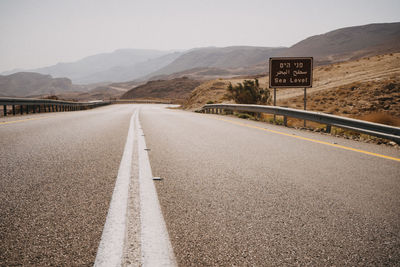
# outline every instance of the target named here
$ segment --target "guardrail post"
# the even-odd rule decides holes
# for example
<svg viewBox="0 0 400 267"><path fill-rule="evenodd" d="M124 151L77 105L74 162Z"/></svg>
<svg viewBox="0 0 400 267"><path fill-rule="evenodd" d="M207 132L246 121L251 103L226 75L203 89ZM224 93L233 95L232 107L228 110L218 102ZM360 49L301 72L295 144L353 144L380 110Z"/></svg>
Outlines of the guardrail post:
<svg viewBox="0 0 400 267"><path fill-rule="evenodd" d="M326 128L326 133L331 133L331 125L327 125Z"/></svg>
<svg viewBox="0 0 400 267"><path fill-rule="evenodd" d="M7 116L7 105L3 105L4 111L4 116Z"/></svg>
<svg viewBox="0 0 400 267"><path fill-rule="evenodd" d="M287 127L287 116L284 116L284 118L283 122L285 127Z"/></svg>

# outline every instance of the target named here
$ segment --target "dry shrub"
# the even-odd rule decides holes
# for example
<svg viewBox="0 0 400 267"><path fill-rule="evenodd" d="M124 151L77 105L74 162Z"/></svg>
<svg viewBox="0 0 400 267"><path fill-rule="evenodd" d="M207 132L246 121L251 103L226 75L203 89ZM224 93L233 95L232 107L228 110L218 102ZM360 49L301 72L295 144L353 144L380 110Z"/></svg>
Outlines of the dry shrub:
<svg viewBox="0 0 400 267"><path fill-rule="evenodd" d="M378 112L377 113L373 113L359 117L359 119L372 122L378 123L395 126L400 126L400 118L396 117L386 113Z"/></svg>

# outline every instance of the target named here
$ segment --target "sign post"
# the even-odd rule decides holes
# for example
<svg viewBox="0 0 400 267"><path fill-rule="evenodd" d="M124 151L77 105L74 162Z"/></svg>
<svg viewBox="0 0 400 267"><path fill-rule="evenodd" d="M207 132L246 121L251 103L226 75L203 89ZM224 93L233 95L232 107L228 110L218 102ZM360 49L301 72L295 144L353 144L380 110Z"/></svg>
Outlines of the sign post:
<svg viewBox="0 0 400 267"><path fill-rule="evenodd" d="M304 110L306 110L307 99L306 92L307 88L304 88ZM306 120L304 120L304 127L306 127Z"/></svg>
<svg viewBox="0 0 400 267"><path fill-rule="evenodd" d="M274 88L274 100L273 105L276 106L276 88ZM274 119L274 124L276 124L276 116L274 113L274 118L273 121Z"/></svg>
<svg viewBox="0 0 400 267"><path fill-rule="evenodd" d="M270 58L269 63L269 87L274 89L274 107L276 104L276 88L304 88L304 110L306 110L306 94L307 88L312 87L313 61L313 57L278 57L276 58ZM276 119L276 115L274 115L274 124ZM306 125L306 121L304 121L304 128Z"/></svg>

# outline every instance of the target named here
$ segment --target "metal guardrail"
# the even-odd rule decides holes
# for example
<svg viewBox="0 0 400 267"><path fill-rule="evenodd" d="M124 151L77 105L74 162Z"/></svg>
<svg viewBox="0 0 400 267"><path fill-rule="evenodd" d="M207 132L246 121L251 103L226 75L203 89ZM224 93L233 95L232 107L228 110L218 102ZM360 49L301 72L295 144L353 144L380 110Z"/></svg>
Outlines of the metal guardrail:
<svg viewBox="0 0 400 267"><path fill-rule="evenodd" d="M8 98L0 97L0 106L3 105L3 115L7 116L10 111L10 114L16 115L17 111L21 114L26 113L31 113L69 111L83 110L84 109L93 108L110 104L112 103L108 101L75 102L55 100L49 99L42 99L20 98ZM6 107L11 106L11 111Z"/></svg>
<svg viewBox="0 0 400 267"><path fill-rule="evenodd" d="M115 100L111 100L112 104L171 104L174 103L170 100L165 100L143 99L119 99Z"/></svg>
<svg viewBox="0 0 400 267"><path fill-rule="evenodd" d="M276 115L284 116L284 120L286 123L288 117L296 118L304 120L311 121L327 125L327 132L330 132L331 126L342 128L362 133L394 141L400 145L400 128L398 127L391 126L344 117L317 112L272 106L254 105L232 104L207 104L201 109L206 112L219 113L223 110L252 112L257 113L266 113Z"/></svg>

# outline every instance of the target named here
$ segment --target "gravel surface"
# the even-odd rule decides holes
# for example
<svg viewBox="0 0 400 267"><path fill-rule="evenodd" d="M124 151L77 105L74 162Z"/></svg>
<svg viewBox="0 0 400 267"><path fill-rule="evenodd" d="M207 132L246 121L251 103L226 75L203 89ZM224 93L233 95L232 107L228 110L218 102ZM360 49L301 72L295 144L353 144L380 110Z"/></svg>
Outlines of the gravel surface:
<svg viewBox="0 0 400 267"><path fill-rule="evenodd" d="M86 111L59 113L41 114L17 117L26 121L0 125L0 266L92 266L96 255L123 150L129 125L129 120L134 108L130 105L114 105ZM3 120L16 120L11 117ZM27 118L35 118L35 120L24 120Z"/></svg>
<svg viewBox="0 0 400 267"><path fill-rule="evenodd" d="M309 265L313 266L330 265L400 265L400 162L376 157L229 123L218 120L222 116L190 113L174 110L165 110L155 107L148 107L141 112L141 120L150 154L153 175L162 177L163 181L157 181L157 190L176 258L180 266L256 266ZM271 125L224 117L229 120L316 139L400 158L399 150L362 143Z"/></svg>

